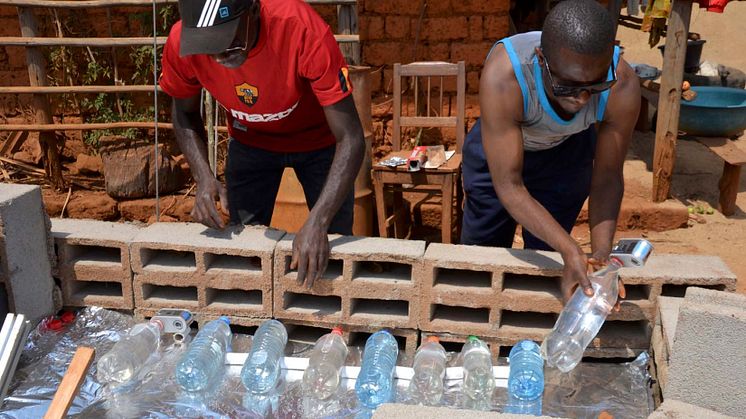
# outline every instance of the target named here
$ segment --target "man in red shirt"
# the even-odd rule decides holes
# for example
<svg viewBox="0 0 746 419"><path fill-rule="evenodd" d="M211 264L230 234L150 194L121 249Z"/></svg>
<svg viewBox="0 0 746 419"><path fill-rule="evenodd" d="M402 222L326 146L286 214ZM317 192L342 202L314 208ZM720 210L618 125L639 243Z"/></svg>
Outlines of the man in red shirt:
<svg viewBox="0 0 746 419"><path fill-rule="evenodd" d="M352 98L347 66L328 25L303 0L179 0L181 20L173 26L163 51L160 87L173 98L172 114L177 142L188 161L197 185L196 198L192 218L212 228L223 228L224 224L215 204L218 200L223 211L228 207L232 223L269 225L284 168L293 167L302 185L310 210L309 218L295 237L291 267L298 270L298 280L309 286L325 272L329 253L327 232L351 235L354 203L353 185L364 154L364 136ZM206 135L200 111L200 92L203 87L225 108L230 136L226 169L226 188L212 175L207 162Z"/></svg>

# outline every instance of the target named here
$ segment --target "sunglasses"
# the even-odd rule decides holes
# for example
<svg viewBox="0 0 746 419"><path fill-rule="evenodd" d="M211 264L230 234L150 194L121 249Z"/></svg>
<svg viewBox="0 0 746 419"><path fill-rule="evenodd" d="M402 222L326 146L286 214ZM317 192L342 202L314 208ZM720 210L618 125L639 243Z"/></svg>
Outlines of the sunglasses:
<svg viewBox="0 0 746 419"><path fill-rule="evenodd" d="M553 79L551 71L546 56L542 53L543 62L554 96L559 97L576 97L585 91L589 94L596 94L601 93L611 88L616 83L617 79L616 68L612 59L611 65L612 71L612 78L613 79L601 82L578 86L568 86L556 84Z"/></svg>

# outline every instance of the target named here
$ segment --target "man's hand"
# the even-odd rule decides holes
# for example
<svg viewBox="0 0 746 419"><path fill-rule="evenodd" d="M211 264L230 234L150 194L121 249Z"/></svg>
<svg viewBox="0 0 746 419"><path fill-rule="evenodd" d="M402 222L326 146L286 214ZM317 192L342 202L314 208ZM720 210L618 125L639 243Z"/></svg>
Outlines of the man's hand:
<svg viewBox="0 0 746 419"><path fill-rule="evenodd" d="M564 265L563 273L561 281L561 289L563 300L565 304L569 301L578 285L582 287L586 296L593 296L593 289L590 281L588 278L588 260L583 252L579 249L567 254L562 254Z"/></svg>
<svg viewBox="0 0 746 419"><path fill-rule="evenodd" d="M293 254L290 268L294 270L297 269L297 281L310 289L315 281L323 275L327 267L330 250L327 233L327 228L314 220L310 218L301 229L296 236L293 242Z"/></svg>
<svg viewBox="0 0 746 419"><path fill-rule="evenodd" d="M210 177L198 183L197 188L194 206L191 213L191 217L196 221L208 227L216 229L222 229L226 226L222 217L218 211L215 203L219 200L222 214L227 215L228 202L226 189L221 182L214 178Z"/></svg>

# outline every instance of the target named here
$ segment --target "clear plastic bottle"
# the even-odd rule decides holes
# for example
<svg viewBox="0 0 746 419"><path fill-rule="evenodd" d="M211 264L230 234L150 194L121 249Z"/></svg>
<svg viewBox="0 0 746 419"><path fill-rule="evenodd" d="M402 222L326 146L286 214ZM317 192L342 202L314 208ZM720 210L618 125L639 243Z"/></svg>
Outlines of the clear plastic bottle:
<svg viewBox="0 0 746 419"><path fill-rule="evenodd" d="M446 351L440 343L438 338L434 336L430 336L427 341L418 348L413 363L414 374L409 386L409 390L414 401L420 404L429 405L437 405L441 400L443 393L443 381L446 370Z"/></svg>
<svg viewBox="0 0 746 419"><path fill-rule="evenodd" d="M512 348L509 355L509 362L510 368L508 382L508 388L509 396L521 400L534 400L542 396L544 388L544 375L543 370L544 362L541 355L539 346L535 342L528 340L523 340Z"/></svg>
<svg viewBox="0 0 746 419"><path fill-rule="evenodd" d="M310 356L309 364L303 375L303 386L305 391L317 399L324 400L328 398L335 393L340 383L341 370L347 357L348 351L347 347L342 337L342 329L337 327L333 329L331 333L326 334L317 340Z"/></svg>
<svg viewBox="0 0 746 419"><path fill-rule="evenodd" d="M373 334L368 338L364 349L361 368L355 384L355 389L358 399L363 406L372 409L393 399L394 389L394 375L398 353L398 346L394 337L387 330L382 330Z"/></svg>
<svg viewBox="0 0 746 419"><path fill-rule="evenodd" d="M266 394L274 388L279 378L281 370L280 363L288 338L287 331L282 323L272 319L262 323L254 335L250 351L241 371L241 379L244 386L249 392L256 394Z"/></svg>
<svg viewBox="0 0 746 419"><path fill-rule="evenodd" d="M232 337L228 318L223 316L216 320L210 322L200 329L189 347L176 366L176 381L186 391L195 392L204 390L224 371L225 355L229 349Z"/></svg>
<svg viewBox="0 0 746 419"><path fill-rule="evenodd" d="M104 384L119 385L127 382L136 376L150 356L158 351L163 325L160 321L155 320L149 322L137 324L131 328L128 334L115 344L110 351L101 357L97 363L97 378L100 383Z"/></svg>
<svg viewBox="0 0 746 419"><path fill-rule="evenodd" d="M491 355L487 344L474 336L469 336L462 349L463 363L463 391L470 399L482 399L487 400L491 398L495 385L493 374Z"/></svg>
<svg viewBox="0 0 746 419"><path fill-rule="evenodd" d="M575 368L580 361L586 348L597 334L605 320L617 301L619 289L618 284L618 271L622 266L622 262L613 257L607 267L589 276L595 294L591 297L586 296L579 286L561 313L553 329L545 339L541 347L541 352L548 366L557 368L564 373L568 372Z"/></svg>

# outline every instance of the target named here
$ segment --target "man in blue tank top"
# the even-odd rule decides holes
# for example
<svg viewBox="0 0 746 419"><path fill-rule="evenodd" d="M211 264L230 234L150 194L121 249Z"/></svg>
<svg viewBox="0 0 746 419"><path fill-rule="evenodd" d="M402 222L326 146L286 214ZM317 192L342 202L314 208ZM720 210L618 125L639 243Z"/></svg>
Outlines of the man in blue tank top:
<svg viewBox="0 0 746 419"><path fill-rule="evenodd" d="M605 262L610 252L624 189L623 164L640 107L640 93L638 79L628 64L619 58L619 51L614 45L614 24L604 7L592 0L567 0L558 4L547 16L542 32L521 34L499 41L487 57L480 80L480 98L481 118L466 137L463 154L463 174L466 197L461 241L465 244L511 247L517 224L522 225L525 248L558 251L565 262L561 286L563 298L567 301L578 284L591 296L593 292L587 277L587 263ZM585 201L589 197L592 254L590 260L569 234Z"/></svg>

